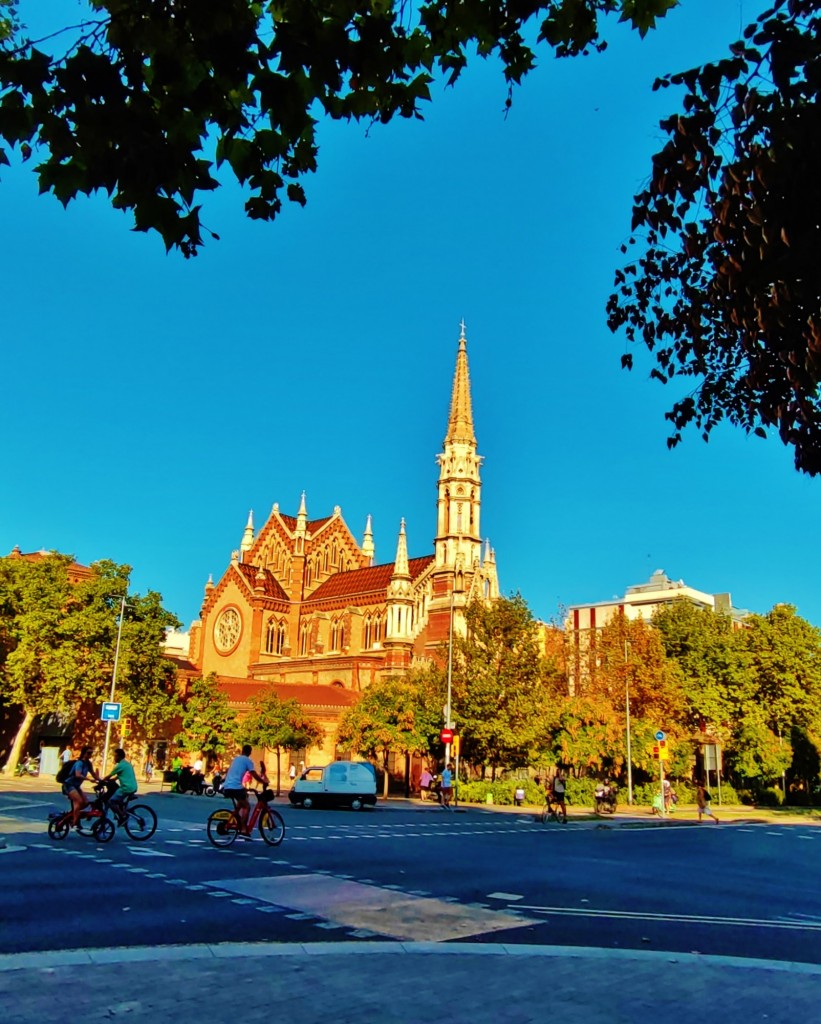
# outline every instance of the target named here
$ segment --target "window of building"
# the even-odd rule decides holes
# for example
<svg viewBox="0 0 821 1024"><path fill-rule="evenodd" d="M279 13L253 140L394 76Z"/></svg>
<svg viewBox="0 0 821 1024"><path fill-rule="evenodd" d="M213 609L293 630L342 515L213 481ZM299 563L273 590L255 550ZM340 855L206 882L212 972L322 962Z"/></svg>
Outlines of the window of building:
<svg viewBox="0 0 821 1024"><path fill-rule="evenodd" d="M285 645L286 635L286 627L284 622L280 622L277 627L276 644L276 653L280 655L283 653Z"/></svg>
<svg viewBox="0 0 821 1024"><path fill-rule="evenodd" d="M369 649L372 645L372 627L371 616L369 615L365 618L364 625L364 641L363 645L365 649Z"/></svg>
<svg viewBox="0 0 821 1024"><path fill-rule="evenodd" d="M301 626L300 633L300 655L307 655L308 651L308 643L309 631L307 623Z"/></svg>
<svg viewBox="0 0 821 1024"><path fill-rule="evenodd" d="M265 640L265 652L269 654L274 653L276 644L277 626L276 620L272 618L268 621Z"/></svg>
<svg viewBox="0 0 821 1024"><path fill-rule="evenodd" d="M312 582L312 578L313 568L312 560L309 559L306 566L306 586L310 586Z"/></svg>

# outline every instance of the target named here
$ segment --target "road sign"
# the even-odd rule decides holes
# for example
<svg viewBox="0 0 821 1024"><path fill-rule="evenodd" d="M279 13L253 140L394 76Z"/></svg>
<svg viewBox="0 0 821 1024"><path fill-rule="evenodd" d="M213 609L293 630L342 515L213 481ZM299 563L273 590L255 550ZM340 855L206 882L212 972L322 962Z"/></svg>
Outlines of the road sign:
<svg viewBox="0 0 821 1024"><path fill-rule="evenodd" d="M441 742L445 744L449 744L453 741L454 735L453 730L448 728L443 728L440 733L440 738Z"/></svg>
<svg viewBox="0 0 821 1024"><path fill-rule="evenodd" d="M655 739L658 741L664 741L666 738L666 733L660 730L655 733Z"/></svg>
<svg viewBox="0 0 821 1024"><path fill-rule="evenodd" d="M108 722L112 721L115 722L119 721L121 716L121 703L115 702L103 702L101 708L100 720Z"/></svg>
<svg viewBox="0 0 821 1024"><path fill-rule="evenodd" d="M458 758L460 755L460 736L456 734L452 736L451 747L451 754L454 758Z"/></svg>

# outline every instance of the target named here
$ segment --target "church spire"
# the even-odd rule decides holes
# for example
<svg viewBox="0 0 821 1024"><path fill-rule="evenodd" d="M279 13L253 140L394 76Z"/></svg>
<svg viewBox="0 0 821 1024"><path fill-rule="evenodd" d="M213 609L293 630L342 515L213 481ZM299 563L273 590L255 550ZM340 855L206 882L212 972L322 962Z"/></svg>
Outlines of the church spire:
<svg viewBox="0 0 821 1024"><path fill-rule="evenodd" d="M366 566L372 566L375 555L375 550L372 527L372 518L369 513L367 516L362 547L362 553Z"/></svg>
<svg viewBox="0 0 821 1024"><path fill-rule="evenodd" d="M244 531L240 549L240 560L243 560L246 553L251 550L254 542L254 535L253 510L249 511L248 520Z"/></svg>
<svg viewBox="0 0 821 1024"><path fill-rule="evenodd" d="M408 561L407 542L405 528L405 521L402 517L400 525L400 532L398 538L396 560L394 566L394 570L392 577L410 578Z"/></svg>
<svg viewBox="0 0 821 1024"><path fill-rule="evenodd" d="M442 453L438 457L439 468L437 530L435 541L436 567L452 573L459 559L466 568L480 563L482 547L480 529L481 491L480 469L482 458L476 452L477 445L473 425L465 327L462 320L456 361L448 426Z"/></svg>
<svg viewBox="0 0 821 1024"><path fill-rule="evenodd" d="M464 319L460 325L460 334L456 365L453 382L450 410L447 433L445 440L446 446L449 442L460 441L475 444L475 438L472 411L466 337Z"/></svg>

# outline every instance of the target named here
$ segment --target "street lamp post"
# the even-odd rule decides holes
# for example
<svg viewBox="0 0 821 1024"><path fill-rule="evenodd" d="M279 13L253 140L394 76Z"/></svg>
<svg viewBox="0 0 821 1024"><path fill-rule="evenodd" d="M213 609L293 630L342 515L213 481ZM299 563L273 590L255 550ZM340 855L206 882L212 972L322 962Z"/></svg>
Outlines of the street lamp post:
<svg viewBox="0 0 821 1024"><path fill-rule="evenodd" d="M453 644L453 632L454 598L455 592L452 588L450 598L449 623L448 654L447 693L447 701L445 711L445 728L452 729L451 719L452 697L452 666ZM445 746L445 765L449 764L451 743L448 741Z"/></svg>
<svg viewBox="0 0 821 1024"><path fill-rule="evenodd" d="M126 598L124 594L121 601L115 656L109 700L110 704L114 702L118 668L123 621L126 604ZM102 765L101 776L105 775L110 742L111 720L109 719L106 724L106 733Z"/></svg>
<svg viewBox="0 0 821 1024"><path fill-rule="evenodd" d="M632 807L633 800L631 741L630 704L629 676L628 657L628 641L625 637L624 645L625 659L625 689L626 713L627 766L628 786L628 803Z"/></svg>

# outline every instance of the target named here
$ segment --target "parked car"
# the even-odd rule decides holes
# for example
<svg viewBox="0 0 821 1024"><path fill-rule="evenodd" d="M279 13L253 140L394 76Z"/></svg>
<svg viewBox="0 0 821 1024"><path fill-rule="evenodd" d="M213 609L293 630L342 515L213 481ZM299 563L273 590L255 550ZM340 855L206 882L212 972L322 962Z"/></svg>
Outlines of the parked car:
<svg viewBox="0 0 821 1024"><path fill-rule="evenodd" d="M349 807L356 811L376 804L376 775L371 765L358 762L338 761L324 767L308 767L295 782L289 793L289 799L292 805L306 808Z"/></svg>

